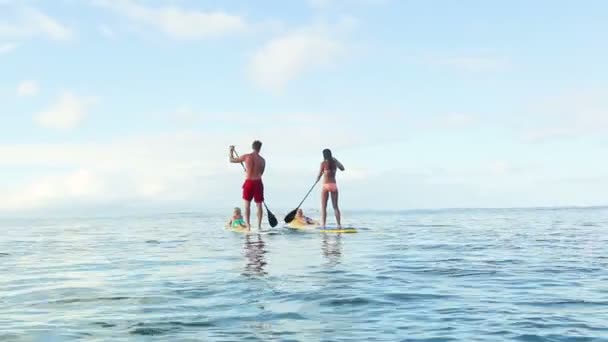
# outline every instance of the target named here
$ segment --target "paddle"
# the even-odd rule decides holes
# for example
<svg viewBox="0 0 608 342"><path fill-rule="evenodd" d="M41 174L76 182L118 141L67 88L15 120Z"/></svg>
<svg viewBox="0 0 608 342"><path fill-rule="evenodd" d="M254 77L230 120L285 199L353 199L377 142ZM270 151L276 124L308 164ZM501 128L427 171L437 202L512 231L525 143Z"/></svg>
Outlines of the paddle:
<svg viewBox="0 0 608 342"><path fill-rule="evenodd" d="M317 179L304 198L297 207L297 208L292 211L286 215L284 219L286 223L290 223L294 219L297 212L297 211L303 203L315 186L318 183L319 179Z"/></svg>
<svg viewBox="0 0 608 342"><path fill-rule="evenodd" d="M265 208L266 208L267 213L270 226L274 228L278 223L278 221L274 214L269 210L267 206L265 200L263 203ZM246 169L242 161L240 163L245 171L246 171ZM238 159L239 157L239 156L235 149L234 152Z"/></svg>
<svg viewBox="0 0 608 342"><path fill-rule="evenodd" d="M263 203L267 211L268 218L270 226L274 228L275 227L277 226L278 222L277 218L275 216L268 208L265 202Z"/></svg>

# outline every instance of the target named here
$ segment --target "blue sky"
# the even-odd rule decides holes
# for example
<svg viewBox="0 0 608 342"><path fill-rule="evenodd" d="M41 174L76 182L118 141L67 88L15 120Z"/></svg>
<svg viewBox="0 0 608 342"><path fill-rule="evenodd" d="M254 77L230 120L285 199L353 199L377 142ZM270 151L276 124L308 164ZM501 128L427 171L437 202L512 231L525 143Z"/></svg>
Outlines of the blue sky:
<svg viewBox="0 0 608 342"><path fill-rule="evenodd" d="M240 206L241 169L227 163L228 145L235 144L240 153L247 152L253 138L264 141L263 154L268 160L266 187L269 204L281 209L295 206L314 181L323 148L330 147L348 170L339 175L342 207L356 209L408 209L413 208L602 205L608 192L608 163L605 159L608 128L608 46L605 42L607 4L602 1L415 1L377 0L225 1L66 0L62 1L0 0L0 127L1 213L51 212L64 209L130 206L195 209ZM305 205L318 207L319 187Z"/></svg>

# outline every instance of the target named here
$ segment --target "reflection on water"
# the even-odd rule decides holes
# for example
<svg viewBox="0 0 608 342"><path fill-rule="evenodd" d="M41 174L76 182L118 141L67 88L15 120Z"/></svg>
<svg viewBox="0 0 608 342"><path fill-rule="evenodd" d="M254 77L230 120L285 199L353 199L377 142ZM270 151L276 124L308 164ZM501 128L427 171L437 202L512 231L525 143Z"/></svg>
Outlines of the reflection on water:
<svg viewBox="0 0 608 342"><path fill-rule="evenodd" d="M245 255L247 259L247 265L246 263L244 274L247 275L263 276L268 273L264 270L265 265L267 264L264 255L266 252L265 247L265 243L259 233L254 240L249 234L245 238L245 243L244 247Z"/></svg>
<svg viewBox="0 0 608 342"><path fill-rule="evenodd" d="M322 243L322 250L323 254L328 260L331 265L335 265L339 263L342 253L341 249L342 245L341 240L341 234L334 235L328 234L323 234Z"/></svg>

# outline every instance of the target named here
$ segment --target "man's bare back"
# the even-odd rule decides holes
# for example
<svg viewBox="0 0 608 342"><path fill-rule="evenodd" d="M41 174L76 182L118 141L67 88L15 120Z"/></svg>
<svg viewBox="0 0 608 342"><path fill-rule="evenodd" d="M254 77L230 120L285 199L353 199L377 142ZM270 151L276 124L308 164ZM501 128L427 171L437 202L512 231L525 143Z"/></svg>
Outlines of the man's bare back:
<svg viewBox="0 0 608 342"><path fill-rule="evenodd" d="M256 152L252 152L243 156L244 163L246 168L246 179L256 180L257 179L261 179L263 175L265 168L265 159Z"/></svg>

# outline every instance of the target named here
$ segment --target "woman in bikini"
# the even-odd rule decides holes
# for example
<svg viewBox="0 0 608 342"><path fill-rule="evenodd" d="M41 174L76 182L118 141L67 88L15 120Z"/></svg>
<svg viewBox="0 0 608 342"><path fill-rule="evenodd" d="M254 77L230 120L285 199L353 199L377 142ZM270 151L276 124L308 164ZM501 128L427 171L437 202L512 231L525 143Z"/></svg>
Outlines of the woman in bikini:
<svg viewBox="0 0 608 342"><path fill-rule="evenodd" d="M336 182L336 174L337 168L344 172L344 166L336 159L332 155L331 150L324 148L323 153L324 160L321 164L317 181L324 177L322 191L321 208L322 226L326 227L326 211L329 194L331 193L332 204L336 218L337 225L341 228L341 215L338 204L338 190Z"/></svg>

